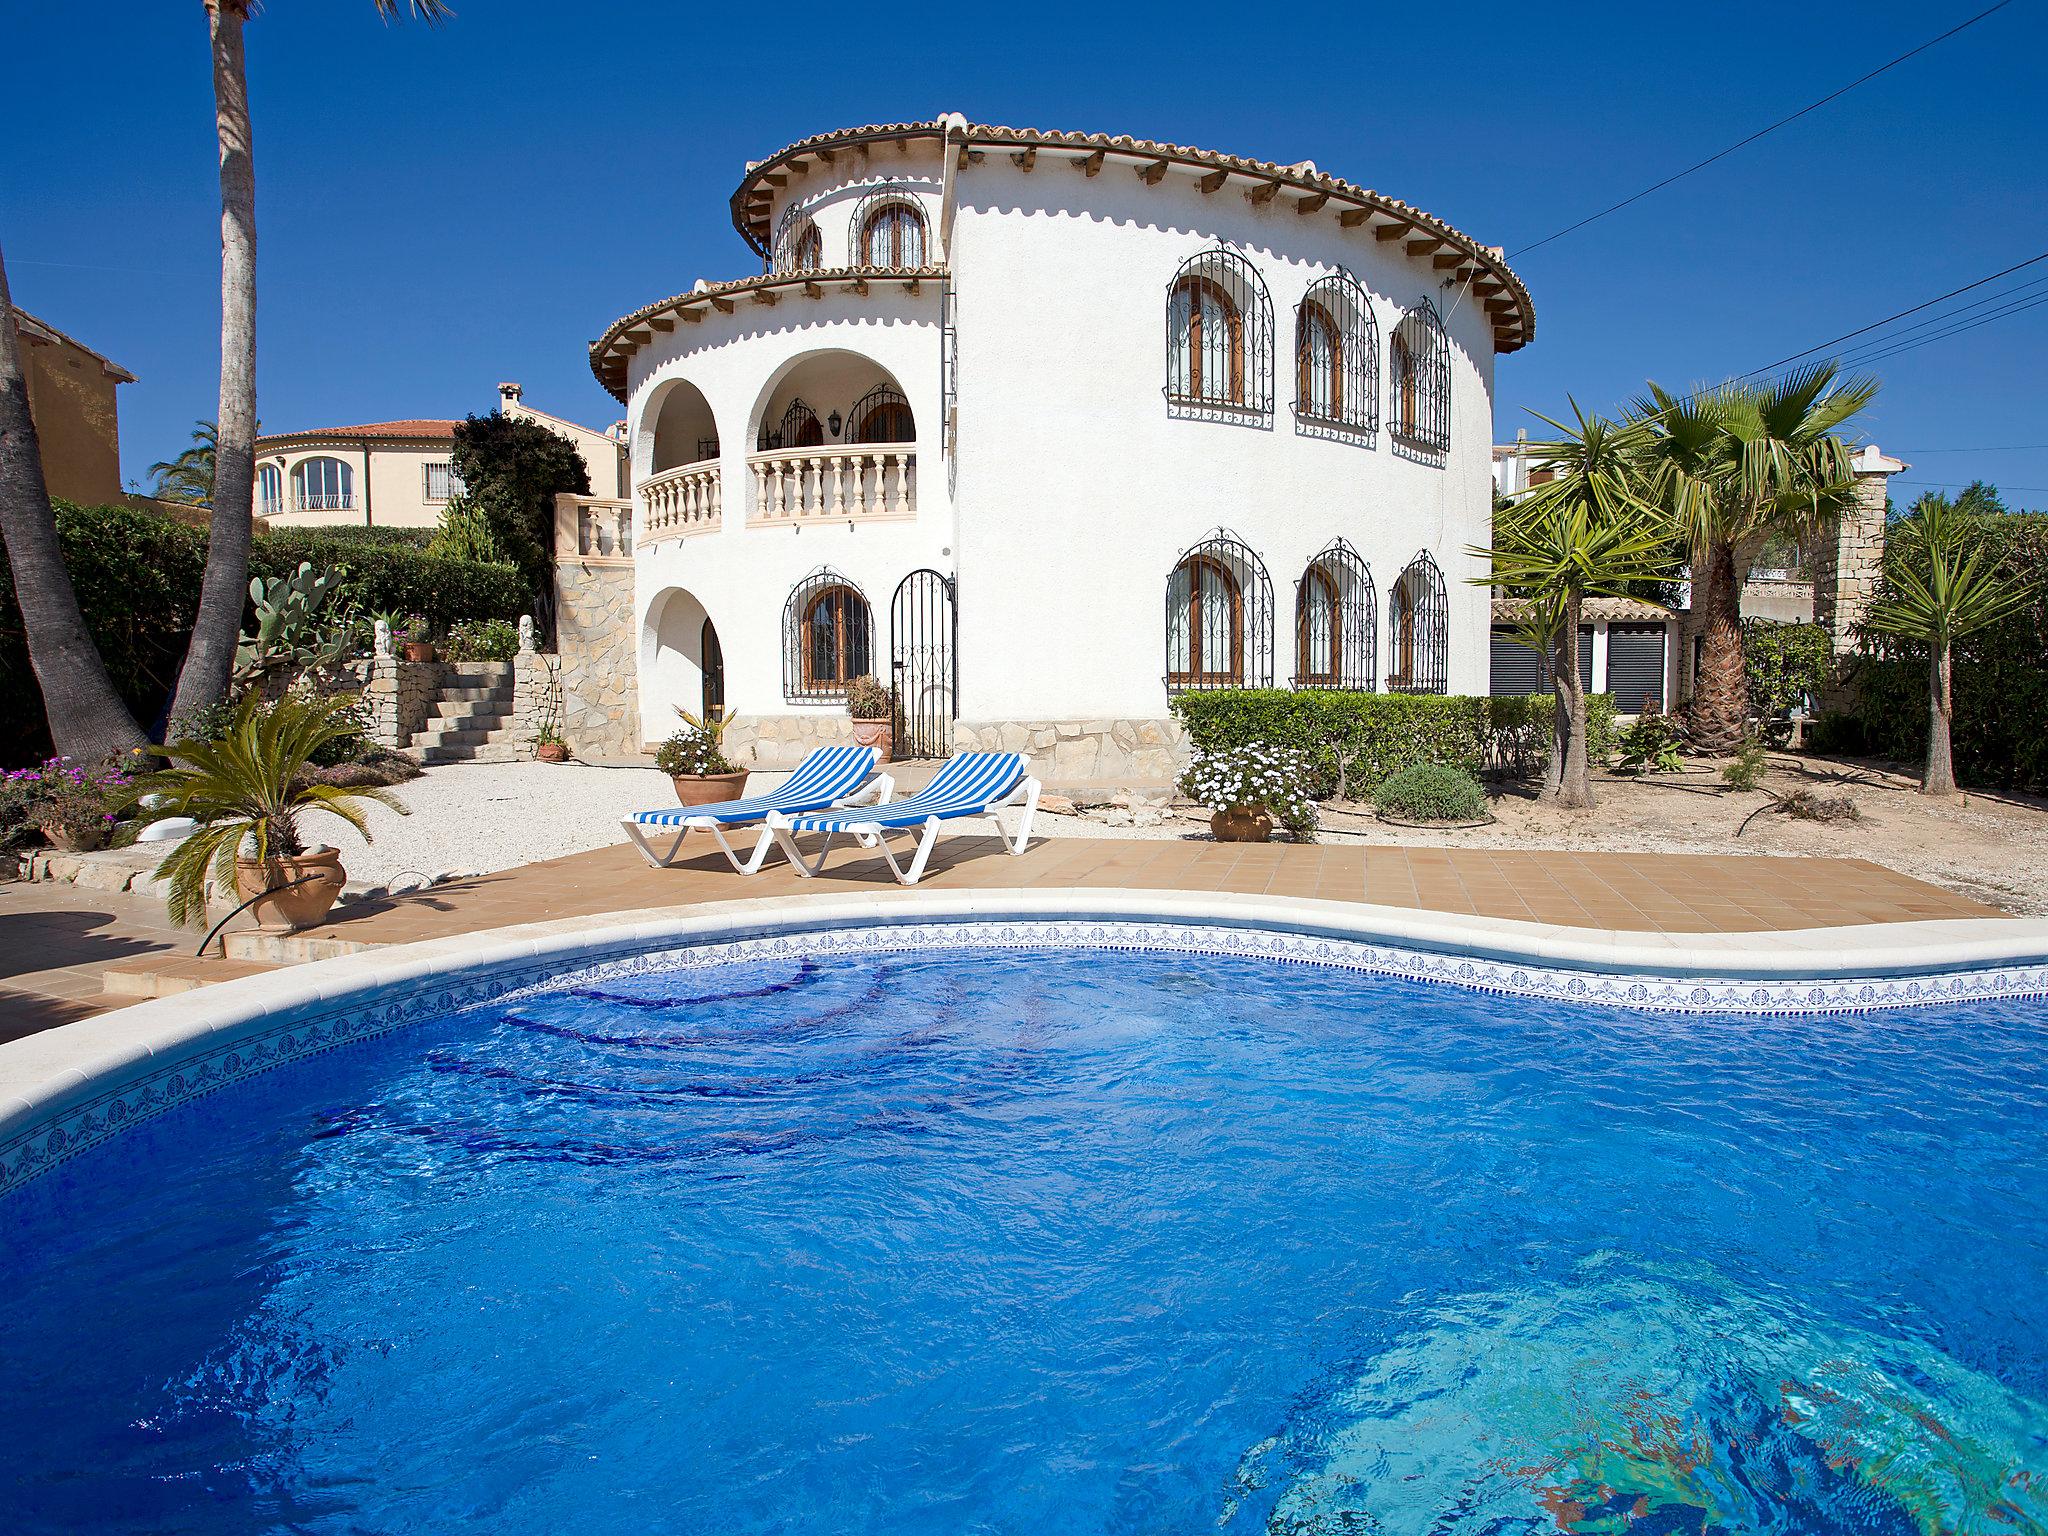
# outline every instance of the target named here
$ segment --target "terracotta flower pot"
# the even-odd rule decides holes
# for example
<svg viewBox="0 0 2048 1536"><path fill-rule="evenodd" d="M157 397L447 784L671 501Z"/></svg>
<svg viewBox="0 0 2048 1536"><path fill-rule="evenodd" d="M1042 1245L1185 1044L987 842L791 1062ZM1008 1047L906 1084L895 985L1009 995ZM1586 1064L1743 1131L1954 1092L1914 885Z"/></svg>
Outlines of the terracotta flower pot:
<svg viewBox="0 0 2048 1536"><path fill-rule="evenodd" d="M1214 811L1211 820L1212 833L1219 842L1265 842L1269 840L1274 823L1271 815L1264 805L1222 807Z"/></svg>
<svg viewBox="0 0 2048 1536"><path fill-rule="evenodd" d="M858 745L878 748L878 762L886 763L892 760L893 738L892 722L888 720L867 720L855 718L852 722L854 740Z"/></svg>
<svg viewBox="0 0 2048 1536"><path fill-rule="evenodd" d="M743 770L734 773L715 775L671 775L679 803L686 806L710 804L738 798L743 792L747 775Z"/></svg>
<svg viewBox="0 0 2048 1536"><path fill-rule="evenodd" d="M436 661L435 647L431 642L408 640L401 647L403 659L408 662L423 663Z"/></svg>
<svg viewBox="0 0 2048 1536"><path fill-rule="evenodd" d="M236 887L243 900L260 896L249 909L263 932L293 932L320 923L335 903L347 878L337 849L327 848L296 856L284 856L265 861L236 859Z"/></svg>
<svg viewBox="0 0 2048 1536"><path fill-rule="evenodd" d="M46 824L41 827L44 836L56 850L66 852L83 852L96 850L104 844L105 828L95 827L78 828L61 824Z"/></svg>
<svg viewBox="0 0 2048 1536"><path fill-rule="evenodd" d="M537 760L550 763L562 763L567 761L569 754L567 745L557 741L540 743L536 746L535 753Z"/></svg>

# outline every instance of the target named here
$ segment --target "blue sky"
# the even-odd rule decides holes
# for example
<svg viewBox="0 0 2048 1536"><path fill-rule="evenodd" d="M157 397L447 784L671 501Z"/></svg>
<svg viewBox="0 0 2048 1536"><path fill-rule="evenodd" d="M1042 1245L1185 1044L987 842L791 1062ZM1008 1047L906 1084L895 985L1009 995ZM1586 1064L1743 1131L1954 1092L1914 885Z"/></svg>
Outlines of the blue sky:
<svg viewBox="0 0 2048 1536"><path fill-rule="evenodd" d="M368 0L270 0L247 30L259 181L259 410L266 429L489 410L498 379L522 380L530 404L597 424L621 413L589 376L584 344L620 313L692 283L758 270L725 212L742 165L812 131L959 111L976 121L1128 133L1327 169L1435 212L1483 240L1517 249L1715 150L1960 21L1989 3L1533 7L1016 9L706 9L665 3L457 0L460 16L441 30L379 24ZM1538 339L1498 368L1497 435L1579 401L1613 409L1651 377L1674 387L1750 370L2048 249L2048 118L2038 110L2048 19L2041 0L2019 0L1955 38L1693 178L1515 262L1536 298ZM17 301L140 375L122 394L124 474L139 478L213 411L217 387L217 196L205 22L200 0L50 6L7 0L16 95L0 159L0 232ZM1907 482L1998 481L2011 504L2048 507L2048 421L2042 420L2046 306L1887 360L1867 434L1914 461Z"/></svg>

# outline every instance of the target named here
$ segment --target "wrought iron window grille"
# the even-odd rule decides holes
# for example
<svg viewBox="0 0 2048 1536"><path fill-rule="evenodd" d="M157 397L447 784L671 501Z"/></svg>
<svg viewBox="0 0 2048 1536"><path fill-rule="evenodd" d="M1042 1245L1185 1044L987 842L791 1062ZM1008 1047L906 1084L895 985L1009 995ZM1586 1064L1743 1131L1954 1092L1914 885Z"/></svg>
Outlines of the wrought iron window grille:
<svg viewBox="0 0 2048 1536"><path fill-rule="evenodd" d="M1427 297L1407 311L1396 328L1389 346L1390 399L1390 433L1397 445L1408 450L1412 456L1440 457L1450 447L1450 367L1448 338L1435 306Z"/></svg>
<svg viewBox="0 0 2048 1536"><path fill-rule="evenodd" d="M822 268L822 240L814 219L804 205L792 204L782 214L771 244L768 271L781 274L815 272Z"/></svg>
<svg viewBox="0 0 2048 1536"><path fill-rule="evenodd" d="M1181 554L1166 585L1164 682L1170 692L1272 686L1273 600L1267 568L1254 551L1230 531L1220 528Z"/></svg>
<svg viewBox="0 0 2048 1536"><path fill-rule="evenodd" d="M891 182L873 188L856 203L849 226L849 265L883 269L906 269L926 266L930 238L922 206L909 185Z"/></svg>
<svg viewBox="0 0 2048 1536"><path fill-rule="evenodd" d="M1299 433L1369 443L1378 428L1378 330L1368 296L1355 278L1341 268L1311 285L1298 307L1296 318L1296 395L1293 406Z"/></svg>
<svg viewBox="0 0 2048 1536"><path fill-rule="evenodd" d="M1377 691L1377 599L1369 567L1348 542L1341 537L1331 541L1306 567L1296 589L1295 669L1291 682L1296 689L1339 689Z"/></svg>
<svg viewBox="0 0 2048 1536"><path fill-rule="evenodd" d="M1448 604L1442 572L1429 551L1420 551L1404 570L1392 591L1389 604L1389 649L1387 685L1390 692L1443 694L1447 692Z"/></svg>
<svg viewBox="0 0 2048 1536"><path fill-rule="evenodd" d="M890 384L881 384L874 387L854 402L847 415L847 441L855 444L914 443L916 438L914 418L907 399L901 390Z"/></svg>
<svg viewBox="0 0 2048 1536"><path fill-rule="evenodd" d="M824 446L824 427L813 409L799 397L791 401L777 425L772 428L764 421L757 443L757 452Z"/></svg>
<svg viewBox="0 0 2048 1536"><path fill-rule="evenodd" d="M1177 418L1225 421L1243 425L1270 426L1273 403L1273 321L1270 294L1256 270L1237 252L1221 246L1191 256L1177 271L1166 295L1166 398L1169 414Z"/></svg>
<svg viewBox="0 0 2048 1536"><path fill-rule="evenodd" d="M848 683L855 677L872 673L873 639L872 615L864 593L850 579L826 566L819 566L790 592L783 613L783 682L785 699L790 702L829 701L843 697Z"/></svg>

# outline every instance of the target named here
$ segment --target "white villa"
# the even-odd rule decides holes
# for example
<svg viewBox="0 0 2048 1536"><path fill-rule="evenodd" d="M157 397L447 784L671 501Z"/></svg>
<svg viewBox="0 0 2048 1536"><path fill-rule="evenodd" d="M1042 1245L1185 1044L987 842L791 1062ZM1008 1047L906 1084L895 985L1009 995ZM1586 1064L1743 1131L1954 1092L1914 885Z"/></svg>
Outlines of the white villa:
<svg viewBox="0 0 2048 1536"><path fill-rule="evenodd" d="M900 689L899 754L936 756L967 745L1031 746L1058 779L1171 776L1172 692L1239 685L1483 694L1489 687L1489 600L1470 546L1486 544L1491 520L1493 360L1532 339L1533 305L1500 253L1412 206L1317 170L1129 138L985 126L952 114L935 121L851 128L803 140L748 168L730 202L735 225L767 270L694 288L618 319L590 348L595 375L627 408L632 532L604 546L631 552L641 740L668 735L678 707L728 706L736 754L768 767L849 730L840 700L849 678L870 671Z"/></svg>

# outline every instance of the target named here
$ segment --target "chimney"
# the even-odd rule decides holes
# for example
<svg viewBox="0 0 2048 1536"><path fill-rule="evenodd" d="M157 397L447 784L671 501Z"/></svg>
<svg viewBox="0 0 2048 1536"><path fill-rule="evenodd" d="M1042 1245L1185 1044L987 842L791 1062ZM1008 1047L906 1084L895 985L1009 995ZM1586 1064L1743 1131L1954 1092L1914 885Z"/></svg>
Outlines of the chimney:
<svg viewBox="0 0 2048 1536"><path fill-rule="evenodd" d="M516 382L500 382L497 386L501 401L501 408L508 408L519 403L522 399L523 391L522 385Z"/></svg>

